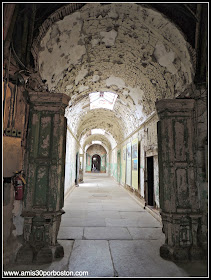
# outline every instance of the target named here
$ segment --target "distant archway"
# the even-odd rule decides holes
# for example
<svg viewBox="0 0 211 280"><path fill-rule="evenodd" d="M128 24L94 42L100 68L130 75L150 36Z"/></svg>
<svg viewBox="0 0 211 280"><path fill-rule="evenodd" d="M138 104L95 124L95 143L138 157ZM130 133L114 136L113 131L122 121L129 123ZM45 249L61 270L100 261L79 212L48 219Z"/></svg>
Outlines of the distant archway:
<svg viewBox="0 0 211 280"><path fill-rule="evenodd" d="M98 155L96 154L92 156L92 172L100 172L101 168L100 169L101 165L101 157Z"/></svg>

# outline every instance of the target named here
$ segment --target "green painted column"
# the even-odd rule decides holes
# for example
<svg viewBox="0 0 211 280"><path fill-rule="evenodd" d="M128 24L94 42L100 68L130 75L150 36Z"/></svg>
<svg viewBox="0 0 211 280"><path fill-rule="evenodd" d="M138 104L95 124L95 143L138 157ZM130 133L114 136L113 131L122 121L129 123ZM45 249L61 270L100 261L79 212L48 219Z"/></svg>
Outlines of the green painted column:
<svg viewBox="0 0 211 280"><path fill-rule="evenodd" d="M29 92L30 104L30 108L29 123L27 135L27 150L25 160L26 185L24 195L23 211L22 215L24 218L24 243L17 255L17 262L22 263L29 263L33 262L40 263L47 263L53 261L55 258L62 257L64 253L63 248L57 241L57 236L61 220L61 215L65 212L62 210L64 201L64 182L66 139L66 119L64 116L66 108L70 99L67 95L58 93L40 92Z"/></svg>
<svg viewBox="0 0 211 280"><path fill-rule="evenodd" d="M160 254L163 258L175 260L187 260L202 259L204 255L199 239L202 213L200 211L200 204L198 191L196 183L196 167L194 155L195 153L195 101L192 99L178 99L170 100L167 99L156 102L156 108L159 116L158 129L158 149L159 171L160 203L163 228L165 235L165 244L160 247Z"/></svg>

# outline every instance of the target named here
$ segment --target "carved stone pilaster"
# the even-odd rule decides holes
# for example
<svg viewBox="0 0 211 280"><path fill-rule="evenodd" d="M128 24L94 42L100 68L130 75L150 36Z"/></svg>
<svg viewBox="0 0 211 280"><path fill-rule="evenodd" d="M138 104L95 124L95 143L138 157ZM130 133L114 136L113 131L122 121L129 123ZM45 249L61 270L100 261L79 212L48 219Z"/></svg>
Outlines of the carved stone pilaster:
<svg viewBox="0 0 211 280"><path fill-rule="evenodd" d="M61 215L65 212L62 210L64 201L64 176L66 141L66 120L64 116L65 107L67 106L70 98L64 94L44 92L29 92L30 104L30 108L29 125L27 137L27 148L25 164L26 184L24 196L23 211L22 215L24 218L24 243L17 255L17 262L22 263L29 263L33 262L40 263L47 263L58 257L62 257L64 253L63 248L57 241L57 236L61 220Z"/></svg>
<svg viewBox="0 0 211 280"><path fill-rule="evenodd" d="M180 99L170 100L167 99L156 102L156 108L159 116L158 129L159 182L160 190L160 203L163 228L165 235L165 244L160 249L160 253L162 257L175 260L202 259L204 255L201 246L198 241L198 235L201 225L201 220L202 214L200 211L200 207L197 187L195 177L194 142L194 111L195 101L191 99Z"/></svg>

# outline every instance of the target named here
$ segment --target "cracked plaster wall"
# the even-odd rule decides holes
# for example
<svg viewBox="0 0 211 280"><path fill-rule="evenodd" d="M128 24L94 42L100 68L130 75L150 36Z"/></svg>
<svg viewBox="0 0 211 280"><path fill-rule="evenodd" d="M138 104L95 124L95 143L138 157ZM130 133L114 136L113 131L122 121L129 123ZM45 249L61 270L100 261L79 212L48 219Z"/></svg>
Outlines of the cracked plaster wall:
<svg viewBox="0 0 211 280"><path fill-rule="evenodd" d="M100 155L100 157L101 157L107 153L105 149L102 145L96 144L94 144L90 146L87 150L87 155L88 153L91 157L96 154Z"/></svg>
<svg viewBox="0 0 211 280"><path fill-rule="evenodd" d="M22 212L22 208L23 202L19 200L15 200L14 187L12 183L4 183L3 190L4 195L3 208L3 236L4 241L3 245L4 247L4 262L5 264L10 261L14 259L14 257L11 253L17 249L19 245L19 240L15 238L21 236L23 232L23 228L24 218L21 216ZM3 143L3 177L12 177L16 171L21 170L22 166L22 157L23 153L21 145L22 143L21 138L12 137L4 136Z"/></svg>
<svg viewBox="0 0 211 280"><path fill-rule="evenodd" d="M71 101L69 106L66 110L66 116L68 120L69 126L73 132L79 135L76 130L80 129L82 131L84 130L83 125L86 124L86 119L91 116L96 117L96 114L100 113L104 119L104 125L105 123L104 129L109 132L110 130L110 125L106 124L106 118L109 122L109 115L113 114L115 120L113 124L121 123L122 129L119 130L118 125L115 130L124 134L120 137L125 137L133 131L138 125L133 113L131 112L141 115L141 111L142 105L138 104L140 101L137 101L137 106L139 106L139 111L135 110L134 102L129 95L125 95L127 96L121 99L118 97L114 105L113 111L106 109L100 109L100 111L90 110L90 102L89 97L85 96L84 98L77 102L72 104ZM101 118L95 118L95 122L101 123ZM97 128L98 124L96 123L95 125ZM122 121L124 118L124 124Z"/></svg>
<svg viewBox="0 0 211 280"><path fill-rule="evenodd" d="M99 134L95 134L88 136L85 141L83 145L84 150L87 145L91 145L92 143L92 141L101 141L106 150L107 154L111 149L111 144L107 138L106 136Z"/></svg>
<svg viewBox="0 0 211 280"><path fill-rule="evenodd" d="M127 145L127 143L131 143L137 137L139 141L139 149L140 171L139 175L140 185L138 192L141 196L141 197L145 199L145 182L147 174L146 173L146 157L150 156L154 156L154 192L155 198L156 208L160 208L159 195L159 172L158 167L157 132L157 125L158 117L156 113L151 119L141 126L139 130L133 134L126 140L124 141L112 150L111 157L110 171L112 176L117 179L117 154L118 150L121 150L121 155L123 155L123 147ZM124 184L121 177L121 182L124 186ZM125 165L126 174L127 174L127 170ZM122 160L121 162L121 169L122 167Z"/></svg>
<svg viewBox="0 0 211 280"><path fill-rule="evenodd" d="M116 117L115 112L107 109L94 109L96 110L91 110L82 116L78 127L77 136L79 140L82 136L84 134L89 130L98 128L99 129L103 129L109 132L113 137L116 141L117 143L123 140L124 136L125 123L124 123L122 119Z"/></svg>
<svg viewBox="0 0 211 280"><path fill-rule="evenodd" d="M65 169L65 178L64 189L64 193L67 194L71 187L72 187L75 185L76 165L76 155L79 150L80 147L79 144L72 135L71 133L67 128L66 145L66 150Z"/></svg>

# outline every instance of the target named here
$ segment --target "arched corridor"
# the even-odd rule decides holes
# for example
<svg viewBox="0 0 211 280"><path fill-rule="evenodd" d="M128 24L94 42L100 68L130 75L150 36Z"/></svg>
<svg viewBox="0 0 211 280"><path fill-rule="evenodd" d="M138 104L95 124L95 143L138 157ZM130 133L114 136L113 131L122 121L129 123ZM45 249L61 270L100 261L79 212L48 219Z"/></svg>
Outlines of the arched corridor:
<svg viewBox="0 0 211 280"><path fill-rule="evenodd" d="M89 270L89 276L141 276L192 276L205 273L205 264L207 256L207 210L208 206L207 137L207 109L206 105L207 87L206 72L203 66L207 63L206 56L201 57L198 53L205 52L206 44L199 39L206 38L206 30L201 27L206 25L206 4L191 6L180 4L174 8L169 4L156 5L133 3L75 3L57 4L49 3L49 8L42 4L17 4L6 7L5 30L9 32L5 44L9 44L8 52L5 46L4 115L4 179L5 185L4 231L5 264L12 262L21 265L40 265L57 262L60 258L59 270L65 262L65 268L71 270ZM196 271L189 271L188 267L178 266L177 261L199 262ZM22 159L11 162L11 151L16 149L13 157ZM21 10L25 14L24 19L20 24ZM14 169L23 171L13 176ZM18 43L19 35L22 39L22 48ZM16 186L16 181L21 182L23 187ZM174 10L180 17L171 16ZM14 20L14 24L10 25L9 18ZM13 187L17 192L13 197Z"/></svg>

